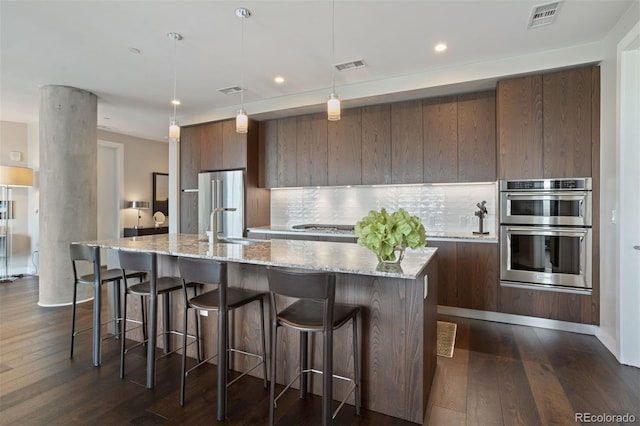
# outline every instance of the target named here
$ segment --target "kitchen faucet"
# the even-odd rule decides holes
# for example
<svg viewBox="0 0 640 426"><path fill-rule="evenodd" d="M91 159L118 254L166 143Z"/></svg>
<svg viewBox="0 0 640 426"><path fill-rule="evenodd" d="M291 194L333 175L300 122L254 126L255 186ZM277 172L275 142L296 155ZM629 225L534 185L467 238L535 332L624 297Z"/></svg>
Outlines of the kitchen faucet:
<svg viewBox="0 0 640 426"><path fill-rule="evenodd" d="M209 240L210 243L217 244L218 240L217 219L217 213L224 211L236 211L238 208L224 207L220 207L218 208L214 208L211 213L210 217L210 221L211 237Z"/></svg>

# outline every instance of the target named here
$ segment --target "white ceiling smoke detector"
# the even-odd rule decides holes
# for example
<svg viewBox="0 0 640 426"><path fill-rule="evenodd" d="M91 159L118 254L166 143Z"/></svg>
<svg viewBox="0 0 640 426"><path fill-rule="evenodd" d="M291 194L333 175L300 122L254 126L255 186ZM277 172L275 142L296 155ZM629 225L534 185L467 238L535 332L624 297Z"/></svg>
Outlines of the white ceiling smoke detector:
<svg viewBox="0 0 640 426"><path fill-rule="evenodd" d="M532 9L532 12L529 21L528 27L529 29L551 24L554 20L558 12L560 6L560 2L555 2L544 5L538 6Z"/></svg>

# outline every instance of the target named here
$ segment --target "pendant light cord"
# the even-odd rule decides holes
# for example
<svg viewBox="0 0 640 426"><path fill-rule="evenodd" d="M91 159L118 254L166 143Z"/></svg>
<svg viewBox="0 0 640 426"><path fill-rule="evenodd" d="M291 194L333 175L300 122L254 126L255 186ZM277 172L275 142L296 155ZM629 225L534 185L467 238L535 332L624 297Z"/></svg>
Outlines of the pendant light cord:
<svg viewBox="0 0 640 426"><path fill-rule="evenodd" d="M332 62L335 63L335 0L332 0ZM332 63L332 93L336 94L335 93L335 68Z"/></svg>
<svg viewBox="0 0 640 426"><path fill-rule="evenodd" d="M172 102L174 111L173 118L174 122L176 119L176 112L177 106L176 102L177 82L177 42L178 40L176 36L174 39L174 72L173 97Z"/></svg>
<svg viewBox="0 0 640 426"><path fill-rule="evenodd" d="M246 18L244 16L240 19L242 20L241 33L241 93L240 91L241 99L241 109L244 113L244 100L243 102L244 96L244 22Z"/></svg>

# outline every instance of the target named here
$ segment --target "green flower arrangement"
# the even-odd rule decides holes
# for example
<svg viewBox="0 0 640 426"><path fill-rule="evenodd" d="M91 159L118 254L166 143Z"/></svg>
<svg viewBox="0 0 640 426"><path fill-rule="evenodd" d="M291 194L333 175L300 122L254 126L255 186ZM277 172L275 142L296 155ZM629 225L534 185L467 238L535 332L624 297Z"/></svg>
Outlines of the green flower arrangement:
<svg viewBox="0 0 640 426"><path fill-rule="evenodd" d="M426 244L426 233L419 217L410 215L407 211L401 208L390 214L383 207L379 212L372 210L355 225L355 234L358 238L358 243L374 252L381 261L392 261L396 260L395 250L400 247L401 257L405 247L413 248L424 247Z"/></svg>

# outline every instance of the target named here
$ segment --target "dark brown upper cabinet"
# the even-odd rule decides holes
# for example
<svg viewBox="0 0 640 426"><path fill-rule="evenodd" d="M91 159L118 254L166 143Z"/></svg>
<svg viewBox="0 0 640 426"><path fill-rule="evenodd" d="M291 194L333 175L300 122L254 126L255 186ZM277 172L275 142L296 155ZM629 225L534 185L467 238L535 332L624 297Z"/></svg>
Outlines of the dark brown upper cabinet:
<svg viewBox="0 0 640 426"><path fill-rule="evenodd" d="M458 104L456 95L448 97L440 97L423 100L424 156L424 182L456 182L458 178Z"/></svg>
<svg viewBox="0 0 640 426"><path fill-rule="evenodd" d="M592 67L576 69L552 73L543 75L543 83L542 90L543 94L544 154L544 177L579 177L592 175L592 154L591 150L592 136Z"/></svg>
<svg viewBox="0 0 640 426"><path fill-rule="evenodd" d="M341 120L328 122L328 185L341 185L360 184L362 173L362 124L361 109L342 110Z"/></svg>
<svg viewBox="0 0 640 426"><path fill-rule="evenodd" d="M497 85L496 117L499 154L499 178L504 179L531 178L541 178L543 174L542 97L542 76L538 75L499 81Z"/></svg>
<svg viewBox="0 0 640 426"><path fill-rule="evenodd" d="M388 184L392 183L391 168L391 119L390 112L391 108L390 104L370 106L362 108L362 184Z"/></svg>
<svg viewBox="0 0 640 426"><path fill-rule="evenodd" d="M248 143L247 134L237 133L235 120L227 120L222 122L222 169L238 169L247 167L247 148Z"/></svg>
<svg viewBox="0 0 640 426"><path fill-rule="evenodd" d="M391 134L392 156L392 183L400 184L409 183L420 183L424 182L423 147L423 123L422 100L396 103L391 105Z"/></svg>
<svg viewBox="0 0 640 426"><path fill-rule="evenodd" d="M223 170L223 122L216 122L214 123L208 123L201 125L201 146L200 171Z"/></svg>
<svg viewBox="0 0 640 426"><path fill-rule="evenodd" d="M297 117L293 117L278 120L277 127L277 155L277 186L282 187L293 187L297 186ZM303 167L306 165L300 165Z"/></svg>
<svg viewBox="0 0 640 426"><path fill-rule="evenodd" d="M457 109L458 113L457 128L458 140L457 144L458 150L458 182L484 182L496 180L496 160L495 111L495 92L490 92L481 92L458 96L458 104Z"/></svg>
<svg viewBox="0 0 640 426"><path fill-rule="evenodd" d="M328 181L328 121L325 113L307 115L298 117L297 126L297 149L296 153L297 161L297 173L296 186L316 186L327 185Z"/></svg>
<svg viewBox="0 0 640 426"><path fill-rule="evenodd" d="M259 123L259 155L260 159L259 186L265 188L272 188L278 186L278 165L277 161L278 157L277 149L278 145L278 120L267 120Z"/></svg>

